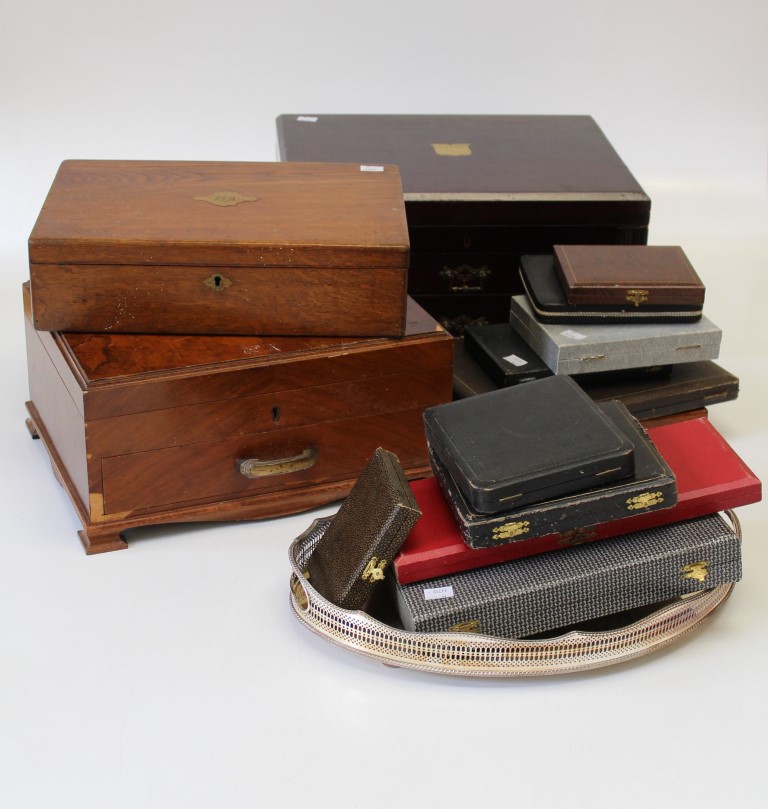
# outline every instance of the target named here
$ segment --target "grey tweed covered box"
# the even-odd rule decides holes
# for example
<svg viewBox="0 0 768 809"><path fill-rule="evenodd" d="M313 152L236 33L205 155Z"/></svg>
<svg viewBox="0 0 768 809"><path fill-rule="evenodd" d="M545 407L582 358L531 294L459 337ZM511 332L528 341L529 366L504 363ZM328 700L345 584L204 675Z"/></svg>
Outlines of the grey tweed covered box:
<svg viewBox="0 0 768 809"><path fill-rule="evenodd" d="M465 572L406 585L393 582L398 610L405 629L430 632L469 631L501 637L518 638L670 599L741 579L740 539L718 514L699 518Z"/></svg>
<svg viewBox="0 0 768 809"><path fill-rule="evenodd" d="M525 296L512 296L509 322L515 330L541 358L555 374L567 375L664 365L716 359L719 353L722 331L705 317L694 323L588 325L546 324L537 320Z"/></svg>

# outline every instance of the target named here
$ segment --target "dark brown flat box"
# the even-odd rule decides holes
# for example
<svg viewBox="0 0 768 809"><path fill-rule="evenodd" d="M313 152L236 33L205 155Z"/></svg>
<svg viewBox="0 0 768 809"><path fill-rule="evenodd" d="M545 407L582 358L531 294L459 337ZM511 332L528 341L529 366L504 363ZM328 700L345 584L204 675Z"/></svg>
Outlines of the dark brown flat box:
<svg viewBox="0 0 768 809"><path fill-rule="evenodd" d="M400 166L412 250L408 289L426 309L458 333L463 323L503 322L506 318L497 305L497 297L522 291L516 269L523 254L551 252L554 244L646 244L651 202L591 116L459 115L321 115L281 115L277 120L279 156L286 161L379 162Z"/></svg>
<svg viewBox="0 0 768 809"><path fill-rule="evenodd" d="M61 166L29 239L30 273L35 328L44 330L136 333L403 336L409 246L399 173L396 167L349 165L103 161L65 161Z"/></svg>
<svg viewBox="0 0 768 809"><path fill-rule="evenodd" d="M636 308L668 306L674 308L700 309L704 302L705 287L680 246L664 246L554 245L554 264L569 305L627 306Z"/></svg>
<svg viewBox="0 0 768 809"><path fill-rule="evenodd" d="M600 374L584 375L575 378L583 388L597 402L618 399L623 402L634 416L641 420L654 419L691 410L710 407L718 403L735 400L739 392L739 379L712 361L674 364L670 373L622 380L602 378Z"/></svg>
<svg viewBox="0 0 768 809"><path fill-rule="evenodd" d="M125 547L124 530L158 523L263 518L299 512L346 496L376 448L383 444L396 454L409 478L430 473L422 420L424 409L451 399L453 339L415 303L409 299L407 329L404 338L329 338L147 335L43 332L32 328L28 294L25 299L30 391L30 430L41 438L83 524L81 538L88 553Z"/></svg>

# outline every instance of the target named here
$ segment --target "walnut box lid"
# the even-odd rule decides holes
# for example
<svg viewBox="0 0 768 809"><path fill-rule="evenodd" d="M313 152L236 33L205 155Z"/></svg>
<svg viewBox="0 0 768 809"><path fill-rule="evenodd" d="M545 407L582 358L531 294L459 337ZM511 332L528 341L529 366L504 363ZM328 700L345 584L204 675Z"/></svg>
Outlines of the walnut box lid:
<svg viewBox="0 0 768 809"><path fill-rule="evenodd" d="M407 267L409 244L398 171L395 166L378 166L378 171L362 171L360 165L211 162L69 160L62 163L29 239L30 260L35 263L176 264L250 266L359 267Z"/></svg>
<svg viewBox="0 0 768 809"><path fill-rule="evenodd" d="M29 238L30 274L35 328L46 330L100 332L373 336L401 336L404 332L409 243L399 172L395 166L378 165L127 161L64 161Z"/></svg>

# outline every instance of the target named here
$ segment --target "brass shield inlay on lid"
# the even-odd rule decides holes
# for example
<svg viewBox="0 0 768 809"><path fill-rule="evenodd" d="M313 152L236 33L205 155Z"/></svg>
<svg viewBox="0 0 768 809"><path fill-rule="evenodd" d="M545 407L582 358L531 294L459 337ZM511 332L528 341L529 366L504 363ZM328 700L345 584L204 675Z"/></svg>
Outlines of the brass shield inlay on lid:
<svg viewBox="0 0 768 809"><path fill-rule="evenodd" d="M439 156L468 156L472 154L469 143L431 143L432 147L435 153Z"/></svg>
<svg viewBox="0 0 768 809"><path fill-rule="evenodd" d="M195 196L193 199L200 201L204 201L217 206L224 207L234 206L245 202L256 201L260 198L242 194L234 191L218 191L206 196Z"/></svg>

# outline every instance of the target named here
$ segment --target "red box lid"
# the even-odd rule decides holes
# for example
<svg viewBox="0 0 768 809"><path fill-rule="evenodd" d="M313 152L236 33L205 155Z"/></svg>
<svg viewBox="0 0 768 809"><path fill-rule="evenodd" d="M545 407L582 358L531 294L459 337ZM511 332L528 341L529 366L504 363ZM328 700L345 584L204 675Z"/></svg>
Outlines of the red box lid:
<svg viewBox="0 0 768 809"><path fill-rule="evenodd" d="M678 491L678 504L673 508L637 515L613 522L507 544L497 548L471 549L464 542L436 481L432 478L413 481L411 486L423 514L392 563L397 580L403 584L422 580L627 533L671 522L680 521L756 502L761 499L761 483L705 416L648 429L649 435L676 475Z"/></svg>

